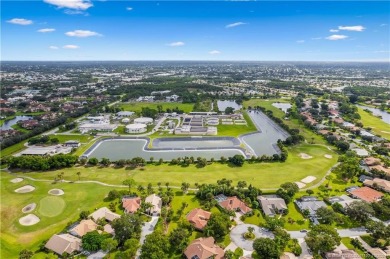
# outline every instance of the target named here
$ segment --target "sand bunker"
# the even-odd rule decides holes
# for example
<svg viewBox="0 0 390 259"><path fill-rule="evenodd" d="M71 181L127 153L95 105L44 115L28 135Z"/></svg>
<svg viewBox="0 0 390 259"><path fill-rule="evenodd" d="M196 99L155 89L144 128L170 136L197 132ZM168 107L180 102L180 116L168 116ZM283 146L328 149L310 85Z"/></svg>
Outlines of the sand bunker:
<svg viewBox="0 0 390 259"><path fill-rule="evenodd" d="M305 153L300 153L299 156L303 159L309 159L313 158L313 157Z"/></svg>
<svg viewBox="0 0 390 259"><path fill-rule="evenodd" d="M32 203L27 205L22 209L22 210L23 213L27 213L31 212L35 209L37 204L36 203Z"/></svg>
<svg viewBox="0 0 390 259"><path fill-rule="evenodd" d="M48 191L48 194L54 195L56 196L60 196L64 194L64 191L60 189L52 189Z"/></svg>
<svg viewBox="0 0 390 259"><path fill-rule="evenodd" d="M301 189L303 188L307 185L301 182L295 182L300 189Z"/></svg>
<svg viewBox="0 0 390 259"><path fill-rule="evenodd" d="M306 177L300 181L306 184L313 182L315 179L316 181L316 177L312 176L308 176Z"/></svg>
<svg viewBox="0 0 390 259"><path fill-rule="evenodd" d="M17 193L26 193L31 192L35 190L35 187L34 187L30 185L26 185L24 186L19 188L14 191Z"/></svg>
<svg viewBox="0 0 390 259"><path fill-rule="evenodd" d="M32 214L29 214L19 219L19 223L24 226L29 226L37 224L40 220L36 215Z"/></svg>
<svg viewBox="0 0 390 259"><path fill-rule="evenodd" d="M9 181L12 183L18 183L23 181L23 178L15 178Z"/></svg>
<svg viewBox="0 0 390 259"><path fill-rule="evenodd" d="M332 157L332 155L326 154L323 156L328 159L331 159Z"/></svg>

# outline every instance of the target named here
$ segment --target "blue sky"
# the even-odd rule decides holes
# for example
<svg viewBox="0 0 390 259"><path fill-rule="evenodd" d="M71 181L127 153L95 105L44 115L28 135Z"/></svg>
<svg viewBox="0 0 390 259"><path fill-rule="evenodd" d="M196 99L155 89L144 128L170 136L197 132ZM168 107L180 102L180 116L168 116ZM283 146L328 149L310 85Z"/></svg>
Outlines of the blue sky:
<svg viewBox="0 0 390 259"><path fill-rule="evenodd" d="M386 1L376 2L351 1L347 2L323 1L284 2L274 1L245 2L225 1L123 1L45 0L41 1L1 1L1 60L246 60L263 61L267 60L322 61L389 61L390 13L390 3Z"/></svg>

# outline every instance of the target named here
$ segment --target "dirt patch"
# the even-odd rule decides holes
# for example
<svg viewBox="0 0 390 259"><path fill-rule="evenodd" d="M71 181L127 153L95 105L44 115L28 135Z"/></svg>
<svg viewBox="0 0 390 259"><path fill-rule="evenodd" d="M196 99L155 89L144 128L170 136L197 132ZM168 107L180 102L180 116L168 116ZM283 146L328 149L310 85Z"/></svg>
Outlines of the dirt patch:
<svg viewBox="0 0 390 259"><path fill-rule="evenodd" d="M48 191L48 194L58 196L64 195L64 191L60 189L52 189Z"/></svg>
<svg viewBox="0 0 390 259"><path fill-rule="evenodd" d="M31 212L35 209L37 204L36 203L32 203L27 205L22 209L22 210L23 213L27 213Z"/></svg>
<svg viewBox="0 0 390 259"><path fill-rule="evenodd" d="M24 226L29 226L37 224L40 220L36 215L32 214L29 214L19 219L19 223Z"/></svg>
<svg viewBox="0 0 390 259"><path fill-rule="evenodd" d="M15 178L9 181L12 183L18 183L23 181L25 179L21 178L17 177L19 178Z"/></svg>
<svg viewBox="0 0 390 259"><path fill-rule="evenodd" d="M299 154L300 158L305 159L309 159L313 158L313 157L305 153L301 153Z"/></svg>
<svg viewBox="0 0 390 259"><path fill-rule="evenodd" d="M14 191L17 193L27 193L31 192L35 190L35 187L34 187L30 185L26 185L24 186L19 188Z"/></svg>
<svg viewBox="0 0 390 259"><path fill-rule="evenodd" d="M331 159L332 157L332 155L326 154L323 156L328 159Z"/></svg>
<svg viewBox="0 0 390 259"><path fill-rule="evenodd" d="M295 182L300 189L301 189L303 188L307 185L301 182Z"/></svg>
<svg viewBox="0 0 390 259"><path fill-rule="evenodd" d="M312 176L308 176L306 177L300 181L306 184L313 182L315 179L316 181L316 177Z"/></svg>

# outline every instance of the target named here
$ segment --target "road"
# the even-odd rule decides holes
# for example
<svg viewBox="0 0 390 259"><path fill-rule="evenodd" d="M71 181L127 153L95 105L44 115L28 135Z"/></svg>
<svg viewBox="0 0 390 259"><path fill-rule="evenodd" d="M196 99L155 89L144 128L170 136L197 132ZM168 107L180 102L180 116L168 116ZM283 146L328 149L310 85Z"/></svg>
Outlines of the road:
<svg viewBox="0 0 390 259"><path fill-rule="evenodd" d="M361 228L342 229L336 231L339 233L340 237L352 237L364 235L368 234L368 233L364 227L359 227ZM306 232L296 231L288 231L288 232L291 236L291 238L303 238L305 237L307 233Z"/></svg>

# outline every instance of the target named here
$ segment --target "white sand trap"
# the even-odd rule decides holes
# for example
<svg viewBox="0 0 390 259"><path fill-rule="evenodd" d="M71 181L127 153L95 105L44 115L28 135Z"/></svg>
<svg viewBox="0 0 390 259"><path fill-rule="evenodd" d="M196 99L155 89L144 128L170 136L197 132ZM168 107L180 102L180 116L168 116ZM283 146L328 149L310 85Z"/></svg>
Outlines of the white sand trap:
<svg viewBox="0 0 390 259"><path fill-rule="evenodd" d="M323 156L328 159L331 159L332 157L332 155L326 154Z"/></svg>
<svg viewBox="0 0 390 259"><path fill-rule="evenodd" d="M23 181L23 178L15 178L9 181L12 183L18 183Z"/></svg>
<svg viewBox="0 0 390 259"><path fill-rule="evenodd" d="M300 153L299 156L303 159L309 159L313 158L313 157L305 153Z"/></svg>
<svg viewBox="0 0 390 259"><path fill-rule="evenodd" d="M19 188L14 191L17 193L26 193L31 192L35 190L35 187L34 187L30 185L26 185L24 186Z"/></svg>
<svg viewBox="0 0 390 259"><path fill-rule="evenodd" d="M24 226L29 226L37 224L40 220L36 215L32 214L29 214L19 219L19 223Z"/></svg>
<svg viewBox="0 0 390 259"><path fill-rule="evenodd" d="M52 189L48 191L48 194L55 195L55 196L59 196L64 195L64 191L60 189Z"/></svg>
<svg viewBox="0 0 390 259"><path fill-rule="evenodd" d="M316 177L312 176L308 176L306 177L300 181L306 184L313 182L315 179L316 181Z"/></svg>
<svg viewBox="0 0 390 259"><path fill-rule="evenodd" d="M301 189L303 188L307 185L301 182L295 182L300 189Z"/></svg>
<svg viewBox="0 0 390 259"><path fill-rule="evenodd" d="M33 203L26 205L22 210L23 213L28 213L33 211L36 207L36 203Z"/></svg>

